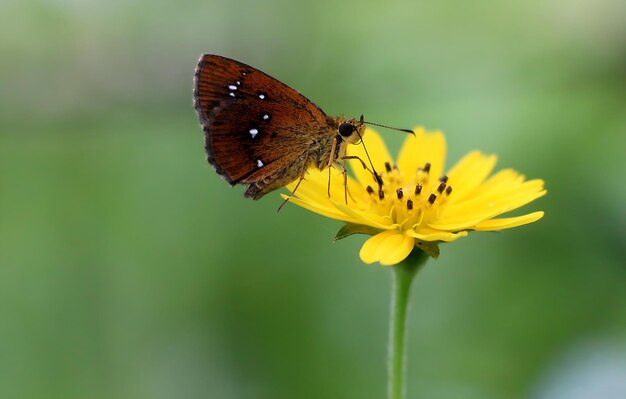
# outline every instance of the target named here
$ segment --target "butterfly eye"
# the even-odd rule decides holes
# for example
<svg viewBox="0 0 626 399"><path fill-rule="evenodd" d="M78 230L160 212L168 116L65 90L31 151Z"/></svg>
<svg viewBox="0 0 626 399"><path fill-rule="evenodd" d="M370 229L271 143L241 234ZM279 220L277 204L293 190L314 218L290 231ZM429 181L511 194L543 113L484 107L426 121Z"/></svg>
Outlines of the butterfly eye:
<svg viewBox="0 0 626 399"><path fill-rule="evenodd" d="M339 132L342 137L349 137L356 129L356 128L353 124L349 123L341 123L338 128Z"/></svg>

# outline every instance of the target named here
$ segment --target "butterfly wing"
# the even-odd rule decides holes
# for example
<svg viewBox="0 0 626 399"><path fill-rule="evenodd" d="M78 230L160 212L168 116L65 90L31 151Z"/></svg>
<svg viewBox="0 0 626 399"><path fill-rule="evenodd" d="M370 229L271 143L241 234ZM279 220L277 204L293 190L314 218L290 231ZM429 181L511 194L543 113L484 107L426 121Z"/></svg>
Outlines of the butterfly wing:
<svg viewBox="0 0 626 399"><path fill-rule="evenodd" d="M325 145L328 137L334 137L328 133L337 128L334 120L301 94L259 70L234 60L215 55L202 55L196 69L194 84L194 105L205 133L205 145L208 162L231 184L249 184L245 196L257 199L269 191L281 187L294 180L302 174L310 162L311 149Z"/></svg>

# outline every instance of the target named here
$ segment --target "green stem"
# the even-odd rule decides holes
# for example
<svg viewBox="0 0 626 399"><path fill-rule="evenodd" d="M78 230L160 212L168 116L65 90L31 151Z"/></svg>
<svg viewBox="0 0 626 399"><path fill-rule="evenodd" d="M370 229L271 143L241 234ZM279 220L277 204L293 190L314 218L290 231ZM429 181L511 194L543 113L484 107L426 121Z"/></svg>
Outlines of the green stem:
<svg viewBox="0 0 626 399"><path fill-rule="evenodd" d="M388 362L388 399L404 399L406 396L406 341L407 329L406 325L411 285L418 269L424 264L428 257L423 251L415 248L406 260L392 267L393 271L391 309L389 331Z"/></svg>

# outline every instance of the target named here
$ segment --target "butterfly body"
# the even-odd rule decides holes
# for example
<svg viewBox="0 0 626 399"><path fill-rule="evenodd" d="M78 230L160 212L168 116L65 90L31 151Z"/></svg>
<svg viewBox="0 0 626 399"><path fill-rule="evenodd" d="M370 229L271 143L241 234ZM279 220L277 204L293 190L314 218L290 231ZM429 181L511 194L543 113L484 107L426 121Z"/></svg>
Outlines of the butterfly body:
<svg viewBox="0 0 626 399"><path fill-rule="evenodd" d="M297 179L303 178L307 170L312 167L323 169L334 166L345 155L346 145L357 143L364 132L363 122L341 117L330 117L312 102L295 90L264 73L247 65L231 59L215 55L203 55L199 60L194 79L194 105L205 134L205 147L208 161L230 185L240 184L248 186L244 196L256 199Z"/></svg>

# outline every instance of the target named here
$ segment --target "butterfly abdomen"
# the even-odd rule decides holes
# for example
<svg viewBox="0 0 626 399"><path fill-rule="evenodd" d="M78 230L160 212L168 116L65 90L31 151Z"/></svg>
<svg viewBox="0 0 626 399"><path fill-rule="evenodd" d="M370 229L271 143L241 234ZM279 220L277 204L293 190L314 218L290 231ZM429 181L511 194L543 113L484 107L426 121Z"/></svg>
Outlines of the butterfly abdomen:
<svg viewBox="0 0 626 399"><path fill-rule="evenodd" d="M240 182L249 184L244 196L255 200L259 199L266 194L274 190L282 187L299 178L303 177L307 169L312 165L307 153L303 153L295 162L296 165L300 165L300 167L295 167L291 164L276 165L273 173L263 175L262 167L258 172L246 179ZM281 162L280 159L274 162ZM271 169L265 169L268 171Z"/></svg>

